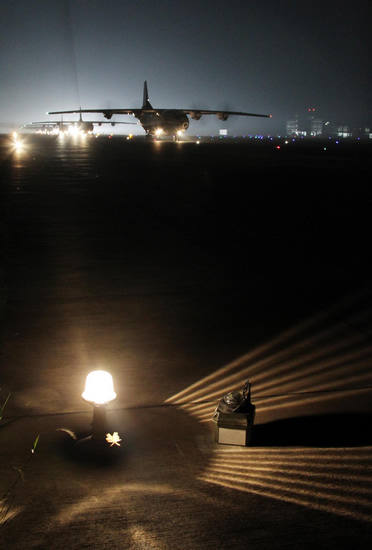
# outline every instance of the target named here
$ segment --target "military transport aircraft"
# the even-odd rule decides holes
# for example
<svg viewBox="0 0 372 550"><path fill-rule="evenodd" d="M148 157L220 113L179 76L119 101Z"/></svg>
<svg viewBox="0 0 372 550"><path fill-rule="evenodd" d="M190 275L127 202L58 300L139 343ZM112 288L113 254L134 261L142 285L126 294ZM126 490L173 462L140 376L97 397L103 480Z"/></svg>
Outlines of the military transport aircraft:
<svg viewBox="0 0 372 550"><path fill-rule="evenodd" d="M219 120L227 120L230 115L249 116L271 118L271 115L229 111L197 109L154 109L149 101L147 82L145 80L143 92L143 103L141 108L135 109L118 108L116 109L90 109L63 111L52 111L47 114L86 113L102 113L106 119L110 120L114 114L131 115L135 116L139 121L145 131L147 136L152 137L159 137L163 135L172 136L176 139L189 127L189 123L188 114L191 119L199 120L202 115L216 115Z"/></svg>
<svg viewBox="0 0 372 550"><path fill-rule="evenodd" d="M112 121L113 122L101 121L87 121L82 119L82 113L83 112L81 109L72 112L79 112L79 120L75 121L68 121L61 119L61 121L43 121L33 122L24 125L24 128L30 129L45 130L45 131L52 130L56 130L60 132L68 132L71 128L83 133L89 133L94 131L94 125L102 126L100 125L105 124L109 124L114 127L117 124L125 124L132 125L137 123L132 122Z"/></svg>

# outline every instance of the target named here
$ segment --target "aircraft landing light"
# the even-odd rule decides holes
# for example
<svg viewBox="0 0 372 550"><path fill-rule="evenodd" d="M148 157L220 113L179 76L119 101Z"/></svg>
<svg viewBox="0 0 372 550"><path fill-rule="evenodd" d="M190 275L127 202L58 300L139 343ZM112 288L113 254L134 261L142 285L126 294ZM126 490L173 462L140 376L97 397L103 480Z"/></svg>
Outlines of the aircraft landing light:
<svg viewBox="0 0 372 550"><path fill-rule="evenodd" d="M17 132L13 132L12 137L12 146L14 151L18 153L22 152L23 151L25 147L23 142L21 138L19 136Z"/></svg>

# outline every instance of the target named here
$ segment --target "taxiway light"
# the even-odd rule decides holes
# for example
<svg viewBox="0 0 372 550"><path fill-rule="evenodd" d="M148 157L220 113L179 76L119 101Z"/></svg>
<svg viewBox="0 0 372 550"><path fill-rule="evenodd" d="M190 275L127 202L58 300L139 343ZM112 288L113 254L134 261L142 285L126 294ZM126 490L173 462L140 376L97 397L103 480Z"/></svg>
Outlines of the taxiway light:
<svg viewBox="0 0 372 550"><path fill-rule="evenodd" d="M106 371L97 370L91 372L87 375L84 392L83 391L82 397L84 400L94 405L105 405L116 398L116 394L114 390L112 375Z"/></svg>

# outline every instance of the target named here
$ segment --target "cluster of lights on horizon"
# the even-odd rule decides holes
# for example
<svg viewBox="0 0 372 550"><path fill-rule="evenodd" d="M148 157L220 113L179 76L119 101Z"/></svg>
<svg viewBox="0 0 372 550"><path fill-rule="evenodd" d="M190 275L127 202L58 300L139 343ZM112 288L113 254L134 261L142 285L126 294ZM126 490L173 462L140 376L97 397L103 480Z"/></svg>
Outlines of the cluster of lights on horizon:
<svg viewBox="0 0 372 550"><path fill-rule="evenodd" d="M321 136L310 135L306 136L299 134L283 135L246 134L242 135L208 135L202 136L198 135L192 136L186 136L185 142L199 142L207 140L230 141L236 139L264 142L268 141L273 142L280 140L286 145L290 143L314 141L314 144ZM69 137L81 137L92 136L97 137L101 136L114 137L112 133L108 134L92 130L86 131L76 123L68 126L56 126L53 128L42 128L34 131L35 134L50 136ZM360 142L362 138L359 136L355 137L336 135L338 136L323 136L321 141L331 142L337 145L343 142L349 142L353 141ZM159 127L154 130L153 135L155 139L170 137L163 128ZM129 140L144 137L138 134L131 134L121 134L125 139ZM176 132L175 137L177 141L184 136L184 131L181 129ZM274 148L279 149L276 144Z"/></svg>

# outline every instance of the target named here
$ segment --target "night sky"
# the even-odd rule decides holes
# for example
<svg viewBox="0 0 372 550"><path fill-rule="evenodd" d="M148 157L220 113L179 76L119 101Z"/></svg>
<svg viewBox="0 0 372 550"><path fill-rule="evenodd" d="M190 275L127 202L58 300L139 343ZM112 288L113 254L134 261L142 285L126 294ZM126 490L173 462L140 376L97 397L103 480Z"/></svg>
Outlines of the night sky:
<svg viewBox="0 0 372 550"><path fill-rule="evenodd" d="M259 131L267 133L284 131L284 121L314 105L323 119L354 126L371 125L371 75L369 54L371 50L371 0L342 1L250 0L190 0L186 1L168 0L75 0L2 0L0 7L0 50L1 82L0 122L24 123L33 120L44 120L46 111L79 108L128 108L141 106L143 81L147 78L151 103L156 107L224 109L273 114L273 119L234 118L222 123L214 117L205 117L199 122L191 122L189 134L217 133L222 126L238 134ZM137 133L145 133L139 126Z"/></svg>

